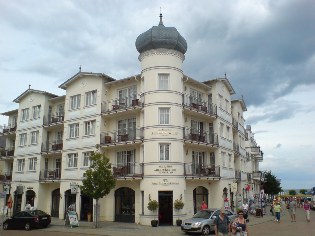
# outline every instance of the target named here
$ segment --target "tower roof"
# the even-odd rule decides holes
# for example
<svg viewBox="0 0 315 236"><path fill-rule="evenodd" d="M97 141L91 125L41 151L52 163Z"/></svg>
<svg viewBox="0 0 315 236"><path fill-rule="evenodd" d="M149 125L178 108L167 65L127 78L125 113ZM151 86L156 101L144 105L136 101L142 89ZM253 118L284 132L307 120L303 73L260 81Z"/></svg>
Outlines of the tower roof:
<svg viewBox="0 0 315 236"><path fill-rule="evenodd" d="M186 40L182 37L175 27L165 27L162 20L162 14L160 14L160 21L158 25L159 26L154 26L150 29L143 33L138 36L135 43L137 49L139 53L153 49L161 48L170 49L176 50L184 54L187 50L187 44Z"/></svg>

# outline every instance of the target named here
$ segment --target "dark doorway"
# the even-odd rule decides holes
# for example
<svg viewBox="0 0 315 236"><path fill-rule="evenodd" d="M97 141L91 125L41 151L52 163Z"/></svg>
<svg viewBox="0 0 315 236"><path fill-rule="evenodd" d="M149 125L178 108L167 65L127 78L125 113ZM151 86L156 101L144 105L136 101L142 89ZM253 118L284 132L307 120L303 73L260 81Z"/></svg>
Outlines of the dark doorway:
<svg viewBox="0 0 315 236"><path fill-rule="evenodd" d="M171 191L159 191L158 195L159 195L158 199L159 205L158 213L159 219L159 225L173 225L173 192Z"/></svg>
<svg viewBox="0 0 315 236"><path fill-rule="evenodd" d="M206 201L205 202L209 208L208 199L208 190L205 188L201 186L198 187L193 190L194 209L194 213L195 213L200 210L200 209L202 202L202 201Z"/></svg>
<svg viewBox="0 0 315 236"><path fill-rule="evenodd" d="M17 191L14 192L13 208L13 215L14 215L22 210L22 194L17 194Z"/></svg>
<svg viewBox="0 0 315 236"><path fill-rule="evenodd" d="M85 195L81 195L81 213L80 220L84 220L87 221L88 219L88 215L92 216L93 210L93 198L89 197ZM89 219L92 220L92 219L93 218Z"/></svg>
<svg viewBox="0 0 315 236"><path fill-rule="evenodd" d="M70 189L66 191L65 194L65 207L64 218L67 210L68 210L69 206L71 206L72 210L76 211L75 207L76 205L76 194L71 194L71 190Z"/></svg>
<svg viewBox="0 0 315 236"><path fill-rule="evenodd" d="M115 221L118 222L127 222L134 223L135 221L135 194L134 190L131 189L126 187L118 188L115 192Z"/></svg>
<svg viewBox="0 0 315 236"><path fill-rule="evenodd" d="M59 217L59 212L60 196L60 188L56 189L52 192L52 198L51 215L53 217Z"/></svg>
<svg viewBox="0 0 315 236"><path fill-rule="evenodd" d="M28 203L33 207L34 207L34 203L35 193L33 190L27 190L26 193L26 204Z"/></svg>

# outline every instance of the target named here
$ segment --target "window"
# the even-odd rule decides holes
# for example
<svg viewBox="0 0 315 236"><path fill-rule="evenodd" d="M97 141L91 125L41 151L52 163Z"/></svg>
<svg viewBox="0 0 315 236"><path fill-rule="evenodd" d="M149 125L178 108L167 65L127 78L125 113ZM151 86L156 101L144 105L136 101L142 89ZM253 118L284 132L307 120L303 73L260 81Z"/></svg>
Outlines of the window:
<svg viewBox="0 0 315 236"><path fill-rule="evenodd" d="M84 152L83 155L83 164L81 164L85 167L87 167L91 166L92 162L90 159L91 155L91 152Z"/></svg>
<svg viewBox="0 0 315 236"><path fill-rule="evenodd" d="M158 89L161 90L168 90L169 88L169 74L158 74Z"/></svg>
<svg viewBox="0 0 315 236"><path fill-rule="evenodd" d="M32 118L35 119L39 119L40 117L40 112L41 106L39 105L35 106L33 106L32 109Z"/></svg>
<svg viewBox="0 0 315 236"><path fill-rule="evenodd" d="M229 161L228 166L230 168L232 168L232 155L230 154L228 154Z"/></svg>
<svg viewBox="0 0 315 236"><path fill-rule="evenodd" d="M25 146L27 142L27 134L25 133L23 133L19 135L20 139L20 141L19 145L21 146Z"/></svg>
<svg viewBox="0 0 315 236"><path fill-rule="evenodd" d="M200 105L202 104L202 94L199 92L195 90L191 89L190 93L191 103L192 103Z"/></svg>
<svg viewBox="0 0 315 236"><path fill-rule="evenodd" d="M135 85L133 86L119 90L118 91L118 100L119 106L131 106L132 104L132 100L137 99L137 88Z"/></svg>
<svg viewBox="0 0 315 236"><path fill-rule="evenodd" d="M125 151L117 152L117 168L126 167L127 171L127 174L131 174L135 173L135 150L127 150L129 151Z"/></svg>
<svg viewBox="0 0 315 236"><path fill-rule="evenodd" d="M170 159L170 144L160 144L159 147L159 154L160 152L159 160L162 161L169 161Z"/></svg>
<svg viewBox="0 0 315 236"><path fill-rule="evenodd" d="M63 132L61 131L57 131L56 136L56 143L59 144L63 142Z"/></svg>
<svg viewBox="0 0 315 236"><path fill-rule="evenodd" d="M84 134L87 135L94 135L95 133L95 125L96 121L94 120L90 121L88 121L84 122L85 132Z"/></svg>
<svg viewBox="0 0 315 236"><path fill-rule="evenodd" d="M225 111L228 112L230 111L230 107L229 102L226 98L225 101Z"/></svg>
<svg viewBox="0 0 315 236"><path fill-rule="evenodd" d="M170 124L170 108L159 108L159 124Z"/></svg>
<svg viewBox="0 0 315 236"><path fill-rule="evenodd" d="M31 132L31 144L37 144L38 142L38 131L35 131Z"/></svg>
<svg viewBox="0 0 315 236"><path fill-rule="evenodd" d="M27 108L23 109L22 108L21 114L22 112L21 121L27 121L29 118L29 109Z"/></svg>
<svg viewBox="0 0 315 236"><path fill-rule="evenodd" d="M230 139L230 127L228 126L226 126L227 135L226 136L227 139Z"/></svg>
<svg viewBox="0 0 315 236"><path fill-rule="evenodd" d="M69 168L76 167L77 167L77 163L78 155L77 153L70 153L69 155L68 153L67 165Z"/></svg>
<svg viewBox="0 0 315 236"><path fill-rule="evenodd" d="M226 152L221 152L222 163L222 167L226 167L225 153Z"/></svg>
<svg viewBox="0 0 315 236"><path fill-rule="evenodd" d="M18 163L16 164L18 164L17 169L18 172L23 172L24 171L25 159L18 159Z"/></svg>
<svg viewBox="0 0 315 236"><path fill-rule="evenodd" d="M219 95L219 107L222 108L223 108L223 96L221 95Z"/></svg>
<svg viewBox="0 0 315 236"><path fill-rule="evenodd" d="M29 170L31 171L35 171L36 169L37 162L37 158L36 157L34 158L30 158L29 161Z"/></svg>
<svg viewBox="0 0 315 236"><path fill-rule="evenodd" d="M131 119L119 120L118 123L118 133L120 140L123 141L127 141L126 140L121 140L122 139L124 139L125 135L129 136L127 138L129 140L130 140L134 139L136 136L136 118L129 118Z"/></svg>
<svg viewBox="0 0 315 236"><path fill-rule="evenodd" d="M85 97L85 106L91 106L96 104L97 92L97 90L93 90L93 91L86 92Z"/></svg>
<svg viewBox="0 0 315 236"><path fill-rule="evenodd" d="M220 123L220 136L223 137L224 124L222 123Z"/></svg>
<svg viewBox="0 0 315 236"><path fill-rule="evenodd" d="M79 123L73 123L75 124L70 124L69 127L69 138L74 138L79 137Z"/></svg>
<svg viewBox="0 0 315 236"><path fill-rule="evenodd" d="M75 95L70 97L70 109L72 110L81 108L80 107L80 97L81 99L80 93L79 95Z"/></svg>

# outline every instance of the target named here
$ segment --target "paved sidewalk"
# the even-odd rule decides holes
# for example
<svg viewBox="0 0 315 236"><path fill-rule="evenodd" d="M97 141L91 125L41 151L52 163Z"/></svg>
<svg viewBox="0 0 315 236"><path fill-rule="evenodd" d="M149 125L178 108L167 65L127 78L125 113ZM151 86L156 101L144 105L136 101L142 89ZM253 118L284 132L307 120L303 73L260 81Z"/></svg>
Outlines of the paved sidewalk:
<svg viewBox="0 0 315 236"><path fill-rule="evenodd" d="M94 228L94 222L87 222L83 221L79 222L79 227L71 228L68 226L64 226L64 221L57 218L52 218L52 222L49 228L41 229L47 231L75 233L78 235L93 235L120 236L129 235L146 236L151 234L165 236L179 235L183 235L183 234L179 226L159 226L157 227L145 226L134 223L129 223L111 222L105 221L99 222L99 228ZM260 217L250 216L250 220L248 224L249 227L269 221L273 221L274 217L270 215L268 210L267 213L264 217Z"/></svg>

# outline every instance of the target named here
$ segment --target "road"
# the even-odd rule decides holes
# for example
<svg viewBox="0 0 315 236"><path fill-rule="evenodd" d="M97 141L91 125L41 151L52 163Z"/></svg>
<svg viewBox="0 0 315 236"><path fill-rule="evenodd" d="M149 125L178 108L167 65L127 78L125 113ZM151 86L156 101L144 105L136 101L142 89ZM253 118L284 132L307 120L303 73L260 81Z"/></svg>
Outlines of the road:
<svg viewBox="0 0 315 236"><path fill-rule="evenodd" d="M128 224L114 225L117 223L112 223L111 227L107 226L100 229L95 229L88 227L80 227L72 229L61 226L52 226L45 229L38 229L30 231L16 230L0 231L0 236L68 236L85 236L89 235L100 236L127 236L125 235L144 236L150 235L159 236L184 236L185 234L181 232L180 227L173 226L147 227L149 226L132 225ZM311 211L311 223L306 222L303 209L297 209L297 222L292 222L288 213L284 208L284 216L282 213L282 219L280 224L272 220L272 217L268 216L264 216L264 221L266 222L256 220L252 217L250 229L249 236L301 236L299 235L308 236L315 236L315 211Z"/></svg>

